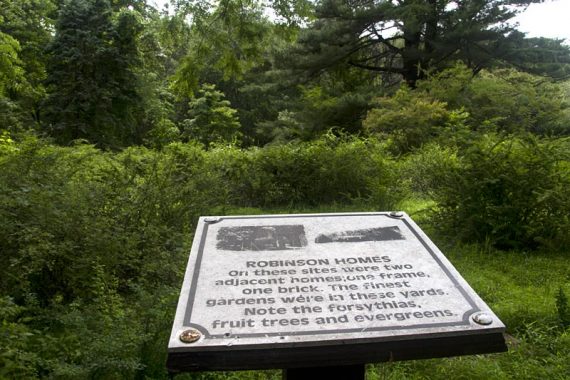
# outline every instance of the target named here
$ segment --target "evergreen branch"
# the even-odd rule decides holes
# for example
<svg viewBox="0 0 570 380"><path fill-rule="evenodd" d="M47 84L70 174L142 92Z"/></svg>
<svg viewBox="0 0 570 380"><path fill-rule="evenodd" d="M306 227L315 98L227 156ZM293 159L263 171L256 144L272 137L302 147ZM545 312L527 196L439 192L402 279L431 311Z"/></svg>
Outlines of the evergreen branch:
<svg viewBox="0 0 570 380"><path fill-rule="evenodd" d="M350 60L352 61L348 61L348 64L352 66L372 71L382 72L386 72L404 74L406 70L399 68L387 67L366 65Z"/></svg>

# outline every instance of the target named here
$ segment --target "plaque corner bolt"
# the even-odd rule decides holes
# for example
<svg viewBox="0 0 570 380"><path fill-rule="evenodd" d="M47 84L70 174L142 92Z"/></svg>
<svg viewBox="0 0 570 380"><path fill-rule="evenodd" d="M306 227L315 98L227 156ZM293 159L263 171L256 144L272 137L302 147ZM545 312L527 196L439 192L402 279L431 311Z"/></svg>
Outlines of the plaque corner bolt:
<svg viewBox="0 0 570 380"><path fill-rule="evenodd" d="M205 219L204 217L204 222L210 224L212 224L217 223L221 221L221 218L215 217L206 217Z"/></svg>
<svg viewBox="0 0 570 380"><path fill-rule="evenodd" d="M400 211L391 211L390 213L389 211L389 216L395 218L402 218L404 215L404 213Z"/></svg>
<svg viewBox="0 0 570 380"><path fill-rule="evenodd" d="M493 319L490 314L484 313L477 313L472 316L472 320L476 323L482 325L489 325L493 323Z"/></svg>
<svg viewBox="0 0 570 380"><path fill-rule="evenodd" d="M198 341L201 337L202 335L198 330L194 329L188 329L184 331L179 335L180 342L181 341L184 343L194 343Z"/></svg>

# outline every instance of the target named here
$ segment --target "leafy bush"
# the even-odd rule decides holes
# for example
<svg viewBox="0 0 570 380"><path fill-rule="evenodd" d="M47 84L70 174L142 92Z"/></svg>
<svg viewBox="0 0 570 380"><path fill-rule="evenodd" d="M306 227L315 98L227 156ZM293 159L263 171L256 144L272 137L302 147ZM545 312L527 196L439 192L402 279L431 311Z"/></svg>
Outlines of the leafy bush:
<svg viewBox="0 0 570 380"><path fill-rule="evenodd" d="M104 152L88 145L59 148L33 137L18 143L3 133L0 140L0 253L3 264L0 269L0 346L9 348L0 354L0 377L123 378L164 377L165 348L192 235L198 215L224 213L225 206L283 206L343 202L366 199L381 207L402 196L388 191L395 181L391 162L384 154L378 142L330 135L316 142L245 150L230 146L218 145L207 151L199 144L172 143L157 151L141 148L129 148L120 153Z"/></svg>
<svg viewBox="0 0 570 380"><path fill-rule="evenodd" d="M426 168L426 174L431 178L432 194L439 206L437 213L439 225L447 228L463 240L485 242L501 248L535 249L541 246L562 249L569 243L567 232L570 227L570 197L567 190L570 185L568 140L541 140L531 136L502 138L492 135L482 137L459 155L459 165L434 165Z"/></svg>
<svg viewBox="0 0 570 380"><path fill-rule="evenodd" d="M318 140L308 143L296 143L243 150L232 147L220 147L208 153L209 170L217 171L224 181L229 203L245 206L267 207L285 205L308 205L327 204L335 202L350 202L360 198L372 200L378 208L389 209L395 202L403 197L402 193L391 191L399 187L393 163L378 141L347 137L339 137L329 133ZM224 191L219 187L218 192Z"/></svg>
<svg viewBox="0 0 570 380"><path fill-rule="evenodd" d="M500 139L492 134L457 149L429 143L397 166L385 151L385 144L375 140L327 134L316 141L242 150L233 145L213 145L207 150L197 143L171 143L158 151L132 147L120 153L103 152L91 146L56 147L32 137L18 143L5 134L0 141L0 252L3 264L0 268L0 347L7 347L0 356L0 377L119 378L160 378L164 376L165 346L192 235L198 215L225 213L240 207L270 207L285 211L296 208L359 204L369 209L389 209L406 194L399 172L417 193L434 195L439 205L439 220L465 240L487 241L502 247L564 246L569 222L567 142L521 138ZM478 289L485 295L498 294L494 287ZM512 307L511 297L503 310L521 309ZM221 373L202 377L221 378ZM560 300L558 310L566 310ZM494 286L498 281L484 281Z"/></svg>
<svg viewBox="0 0 570 380"><path fill-rule="evenodd" d="M428 94L403 87L394 96L378 98L373 102L374 108L369 111L363 123L364 128L369 134L378 135L391 141L391 149L396 153L407 153L443 134L456 134L458 129L465 129L464 123L468 116L462 109L449 109L447 103L436 99Z"/></svg>
<svg viewBox="0 0 570 380"><path fill-rule="evenodd" d="M458 149L452 146L442 146L436 142L427 144L423 147L404 157L399 162L400 170L400 174L413 193L423 198L430 198L433 189L437 187L439 180L439 176L435 173L445 173L456 170L459 166Z"/></svg>
<svg viewBox="0 0 570 380"><path fill-rule="evenodd" d="M32 378L38 375L36 369L39 361L39 357L33 347L33 333L27 325L21 320L24 308L15 304L11 297L0 296L0 348L0 378Z"/></svg>
<svg viewBox="0 0 570 380"><path fill-rule="evenodd" d="M569 133L570 120L564 112L568 105L562 86L539 77L513 70L482 71L479 75L473 76L472 71L463 64L459 64L454 67L431 76L427 79L418 82L417 92L436 100L446 103L451 110L463 109L468 115L466 122L474 129L479 130L483 127L493 127L499 131L514 132L530 132L542 135L560 135Z"/></svg>
<svg viewBox="0 0 570 380"><path fill-rule="evenodd" d="M160 348L165 341L196 218L218 202L211 182L217 179L202 171L204 149L190 145L177 144L169 146L163 154L140 148L129 149L119 154L104 153L90 146L55 147L38 140L31 139L3 152L0 159L0 249L3 264L0 269L0 297L9 296L15 306L2 304L3 312L19 307L19 318L1 316L8 329L6 338L24 336L23 345L34 350L19 351L16 344L7 358L13 374L20 374L17 363L26 367L29 375L81 378L91 377L122 378L152 373L152 368L163 367L165 352ZM28 331L42 331L28 338Z"/></svg>

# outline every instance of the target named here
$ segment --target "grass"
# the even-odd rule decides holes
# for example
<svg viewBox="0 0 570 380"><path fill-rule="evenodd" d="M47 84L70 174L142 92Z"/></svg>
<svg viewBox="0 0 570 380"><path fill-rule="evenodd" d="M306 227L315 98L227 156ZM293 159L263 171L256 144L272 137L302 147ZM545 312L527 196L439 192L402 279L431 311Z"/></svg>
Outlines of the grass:
<svg viewBox="0 0 570 380"><path fill-rule="evenodd" d="M568 287L570 272L566 258L562 256L516 252L489 251L475 245L459 246L443 251L467 281L507 326L507 342L510 350L506 353L394 363L376 364L368 366L368 379L564 379L570 378L570 331L561 328L555 304L556 294L560 286Z"/></svg>

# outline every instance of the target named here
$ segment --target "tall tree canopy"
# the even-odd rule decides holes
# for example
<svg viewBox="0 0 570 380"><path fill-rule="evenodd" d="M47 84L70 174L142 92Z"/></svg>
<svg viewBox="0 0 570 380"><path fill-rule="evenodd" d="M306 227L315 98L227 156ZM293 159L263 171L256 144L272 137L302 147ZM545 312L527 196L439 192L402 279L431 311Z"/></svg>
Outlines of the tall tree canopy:
<svg viewBox="0 0 570 380"><path fill-rule="evenodd" d="M21 79L23 70L22 71L21 62L18 58L18 53L20 50L20 46L17 40L16 40L9 35L0 32L0 95L4 95L7 90L15 86L18 80Z"/></svg>
<svg viewBox="0 0 570 380"><path fill-rule="evenodd" d="M49 43L52 37L54 20L56 8L55 2L51 0L21 0L17 1L5 0L0 0L0 49L3 53L0 59L0 64L4 65L10 60L12 69L3 67L0 70L0 77L13 77L14 71L14 47L17 46L19 79L15 82L13 81L3 105L11 104L12 112L2 107L3 114L0 118L4 119L10 112L14 116L13 121L7 123L0 121L0 127L4 126L13 129L15 124L37 125L40 118L40 107L45 94L44 82L46 78L46 59L45 48Z"/></svg>
<svg viewBox="0 0 570 380"><path fill-rule="evenodd" d="M476 73L482 69L496 65L515 65L519 68L541 74L564 76L570 72L570 50L562 44L562 40L536 39L525 39L523 34L507 23L524 6L542 0L321 0L316 11L317 20L301 36L293 58L298 61L297 67L307 70L312 75L339 64L349 65L357 68L381 72L388 75L400 75L412 86L422 77L427 69L441 70L454 61L461 60ZM565 68L561 70L561 64L566 64Z"/></svg>
<svg viewBox="0 0 570 380"><path fill-rule="evenodd" d="M61 142L82 138L103 147L118 147L142 141L135 113L140 112L137 69L140 65L140 57L137 45L137 38L141 31L137 12L124 10L114 15L109 0L70 0L62 8L56 28L57 32L49 48L50 57L48 65L48 87L49 95L46 106L48 119L51 123L49 131Z"/></svg>

